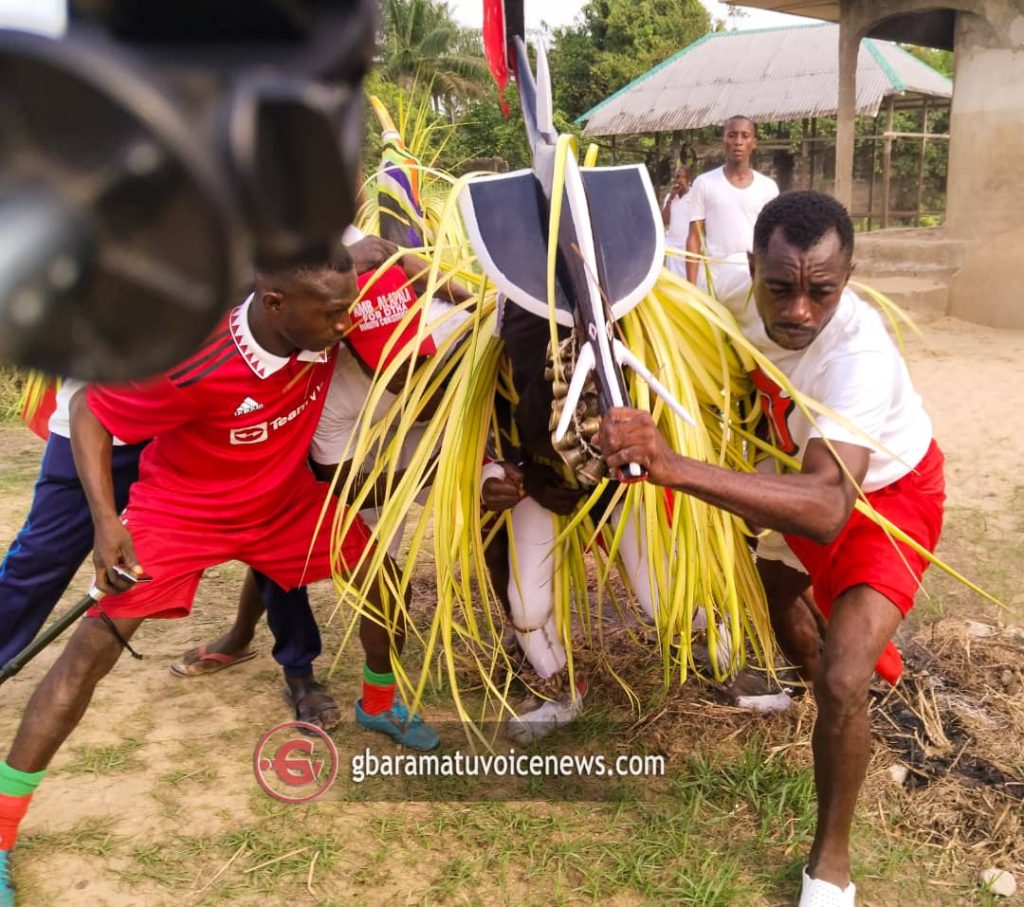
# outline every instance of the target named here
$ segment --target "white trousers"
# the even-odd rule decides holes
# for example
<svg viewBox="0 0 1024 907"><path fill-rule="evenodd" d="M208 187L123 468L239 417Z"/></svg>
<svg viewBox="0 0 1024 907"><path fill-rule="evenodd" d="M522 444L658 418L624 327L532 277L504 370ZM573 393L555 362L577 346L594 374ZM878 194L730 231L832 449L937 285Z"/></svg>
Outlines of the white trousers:
<svg viewBox="0 0 1024 907"><path fill-rule="evenodd" d="M557 531L557 517L527 496L511 510L510 578L508 588L512 622L520 645L533 668L541 678L547 678L561 671L567 663L566 653L557 632L555 617L554 572L555 565L554 548ZM649 573L643 533L635 520L630 519L623 533L618 552L620 563L645 614L653 621L656 607L656 597ZM613 512L613 521L621 520L621 504Z"/></svg>

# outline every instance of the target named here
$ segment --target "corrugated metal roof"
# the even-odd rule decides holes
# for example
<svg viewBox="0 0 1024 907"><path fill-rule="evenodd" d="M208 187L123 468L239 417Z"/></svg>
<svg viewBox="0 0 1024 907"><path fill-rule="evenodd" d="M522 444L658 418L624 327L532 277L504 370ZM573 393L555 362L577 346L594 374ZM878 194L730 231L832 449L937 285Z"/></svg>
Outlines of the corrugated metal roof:
<svg viewBox="0 0 1024 907"><path fill-rule="evenodd" d="M582 115L576 122L587 122L584 135L604 135L691 129L723 123L729 116L741 113L757 121L779 121L836 114L838 103L838 57L839 27L833 23L794 27L708 34L657 66ZM856 114L874 116L886 96L906 92L944 98L952 97L952 81L893 43L867 38L862 41L858 57Z"/></svg>

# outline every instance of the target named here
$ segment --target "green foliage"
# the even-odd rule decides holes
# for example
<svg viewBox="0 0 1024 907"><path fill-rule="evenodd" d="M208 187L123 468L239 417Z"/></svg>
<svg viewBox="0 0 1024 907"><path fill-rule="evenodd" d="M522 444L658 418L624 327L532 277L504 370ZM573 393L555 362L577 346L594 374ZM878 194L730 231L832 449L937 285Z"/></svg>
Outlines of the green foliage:
<svg viewBox="0 0 1024 907"><path fill-rule="evenodd" d="M436 139L432 146L437 153L436 165L445 171L460 174L464 171L466 162L478 158L501 157L513 169L529 166L530 160L521 113L514 88L509 89L510 116L506 119L502 115L496 90L492 88L486 97L466 103L452 122L445 116L435 111L428 114L428 123L436 128ZM376 95L396 119L400 108L418 108L424 93L424 87L413 83L408 89L385 80L380 73L373 72L365 82L366 93ZM365 128L363 158L368 175L379 161L381 148L380 126L368 104L365 113ZM570 124L556 111L556 124L564 131L570 131ZM420 156L429 162L430 154Z"/></svg>
<svg viewBox="0 0 1024 907"><path fill-rule="evenodd" d="M949 78L953 78L954 58L953 53L949 51L906 44L900 46L909 53Z"/></svg>
<svg viewBox="0 0 1024 907"><path fill-rule="evenodd" d="M569 119L574 119L615 91L710 31L710 16L699 0L591 0L584 8L578 24L556 30L551 56L551 65L555 107L562 110Z"/></svg>
<svg viewBox="0 0 1024 907"><path fill-rule="evenodd" d="M506 119L501 112L497 90L493 88L489 96L469 105L460 119L443 156L447 167L457 173L463 172L465 162L475 158L488 157L499 157L508 162L510 169L530 166L530 155L526 140L522 114L514 87L510 86L506 93L510 114Z"/></svg>
<svg viewBox="0 0 1024 907"><path fill-rule="evenodd" d="M409 89L415 84L426 85L438 108L452 117L467 99L482 96L488 79L486 64L478 48L476 33L461 27L454 20L447 3L430 0L384 0L381 7L382 38L378 71L384 79Z"/></svg>
<svg viewBox="0 0 1024 907"><path fill-rule="evenodd" d="M378 96L394 115L400 106L416 106L423 95L428 94L435 124L452 127L440 131L446 138L436 163L451 172L462 173L468 160L501 157L513 169L529 166L530 158L514 85L508 89L509 118L504 118L480 48L479 34L457 26L446 3L435 0L382 0L380 63L366 81L366 91ZM561 133L578 132L572 121L590 107L709 31L711 18L698 0L589 0L574 26L557 29L549 53L552 76L555 126ZM380 154L379 128L371 112L367 111L364 160L373 167Z"/></svg>

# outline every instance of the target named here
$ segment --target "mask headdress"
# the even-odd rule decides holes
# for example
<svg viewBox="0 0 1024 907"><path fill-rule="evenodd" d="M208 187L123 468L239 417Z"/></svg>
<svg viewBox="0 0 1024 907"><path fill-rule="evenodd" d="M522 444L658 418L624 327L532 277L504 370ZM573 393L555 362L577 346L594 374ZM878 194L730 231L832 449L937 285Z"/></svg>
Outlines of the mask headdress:
<svg viewBox="0 0 1024 907"><path fill-rule="evenodd" d="M555 132L550 77L544 46L537 46L536 78L530 66L524 41L521 0L487 0L485 7L485 51L500 89L511 71L515 74L534 168L474 179L465 186L459 201L471 241L486 275L511 302L552 322L552 378L563 383L567 377L555 337L555 324L574 329L576 358L553 432L555 448L561 448L578 411L589 408L581 398L591 376L600 414L630 402L620 367L628 366L683 419L693 425L693 419L614 334L613 324L648 295L660 275L664 254L664 234L653 189L644 166L579 167L574 137ZM644 478L642 468L632 463L619 474L624 482Z"/></svg>

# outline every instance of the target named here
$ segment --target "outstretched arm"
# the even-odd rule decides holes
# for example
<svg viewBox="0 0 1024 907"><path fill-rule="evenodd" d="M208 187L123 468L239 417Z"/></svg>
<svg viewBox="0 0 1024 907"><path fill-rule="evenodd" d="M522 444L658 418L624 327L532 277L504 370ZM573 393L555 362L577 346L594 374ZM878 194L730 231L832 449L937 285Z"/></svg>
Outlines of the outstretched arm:
<svg viewBox="0 0 1024 907"><path fill-rule="evenodd" d="M738 473L731 470L697 461L674 452L660 434L648 412L614 407L605 415L599 436L599 442L609 467L616 468L635 461L646 468L650 482L677 489L740 516L750 524L804 536L822 544L832 541L845 525L856 501L856 489L824 442L816 437L808 442L801 473L780 475ZM832 442L833 448L858 486L866 474L870 452L868 448L848 443Z"/></svg>
<svg viewBox="0 0 1024 907"><path fill-rule="evenodd" d="M115 503L111 466L112 446L112 434L103 426L89 407L85 388L81 388L72 399L70 406L71 442L76 468L91 511L95 531L93 556L97 586L106 593L114 593L130 588L131 584L108 569L116 564L141 575L143 571L135 556L131 535L121 522Z"/></svg>

